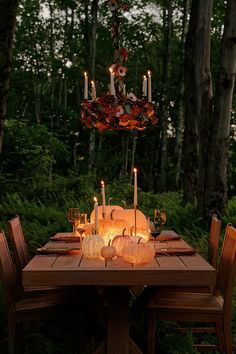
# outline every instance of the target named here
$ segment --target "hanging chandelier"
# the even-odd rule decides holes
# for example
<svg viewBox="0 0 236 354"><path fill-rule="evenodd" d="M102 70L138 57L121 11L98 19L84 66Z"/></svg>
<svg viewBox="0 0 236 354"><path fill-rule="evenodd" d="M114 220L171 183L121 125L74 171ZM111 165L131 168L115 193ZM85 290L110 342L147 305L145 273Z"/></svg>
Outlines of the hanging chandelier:
<svg viewBox="0 0 236 354"><path fill-rule="evenodd" d="M152 99L152 79L150 70L143 78L142 87L142 99L139 98L131 92L127 93L124 79L126 75L127 69L125 65L128 58L128 49L119 47L119 26L120 20L118 14L120 10L127 10L128 6L123 4L118 0L109 0L108 3L109 8L112 13L112 41L114 48L114 62L109 69L110 82L108 86L109 88L107 94L102 96L97 97L95 82L91 80L91 89L89 93L88 84L88 74L84 72L84 99L82 103L82 109L81 120L87 128L95 128L101 132L107 130L142 130L151 125L155 125L159 122L156 113L156 106Z"/></svg>

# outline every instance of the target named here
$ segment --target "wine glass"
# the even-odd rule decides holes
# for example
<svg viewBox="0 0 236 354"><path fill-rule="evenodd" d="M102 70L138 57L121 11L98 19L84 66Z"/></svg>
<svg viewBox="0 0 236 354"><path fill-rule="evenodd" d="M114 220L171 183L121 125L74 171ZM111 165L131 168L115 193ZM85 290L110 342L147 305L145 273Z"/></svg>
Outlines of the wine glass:
<svg viewBox="0 0 236 354"><path fill-rule="evenodd" d="M163 228L163 227L166 223L166 214L165 210L154 209L154 216L152 224L150 224L151 234L154 238L156 241L156 239L160 234Z"/></svg>
<svg viewBox="0 0 236 354"><path fill-rule="evenodd" d="M69 208L68 211L67 216L68 220L72 225L73 229L72 233L74 237L75 235L75 224L76 220L78 220L80 216L79 209L77 208Z"/></svg>
<svg viewBox="0 0 236 354"><path fill-rule="evenodd" d="M82 236L83 234L86 229L85 225L87 224L87 214L85 213L80 213L80 217L79 218L75 220L75 231L77 235L77 231L79 234L80 240L80 244L82 248L82 240L83 240Z"/></svg>

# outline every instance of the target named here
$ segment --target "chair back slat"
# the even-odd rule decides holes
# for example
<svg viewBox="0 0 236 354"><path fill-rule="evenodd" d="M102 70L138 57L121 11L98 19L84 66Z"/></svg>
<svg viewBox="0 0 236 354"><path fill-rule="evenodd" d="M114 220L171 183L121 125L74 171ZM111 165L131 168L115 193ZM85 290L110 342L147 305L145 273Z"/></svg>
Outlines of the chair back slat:
<svg viewBox="0 0 236 354"><path fill-rule="evenodd" d="M220 291L220 293L224 296L225 300L225 304L231 306L233 293L234 280L236 273L236 230L230 223L226 227L224 239L220 261L218 269L217 276L216 292Z"/></svg>
<svg viewBox="0 0 236 354"><path fill-rule="evenodd" d="M14 218L8 221L8 229L9 235L13 245L14 256L15 258L17 270L20 274L21 270L26 266L30 259L29 253L26 245L24 236L21 224L20 218L17 214Z"/></svg>
<svg viewBox="0 0 236 354"><path fill-rule="evenodd" d="M209 249L209 257L208 255L209 263L215 268L219 267L218 266L218 255L219 243L221 227L221 222L218 218L216 214L213 214L212 216L210 232Z"/></svg>
<svg viewBox="0 0 236 354"><path fill-rule="evenodd" d="M5 297L6 299L6 303L12 303L17 299L19 298L21 293L21 289L19 285L19 280L17 276L11 256L5 235L3 231L1 232L0 233L0 274L1 280L4 290Z"/></svg>

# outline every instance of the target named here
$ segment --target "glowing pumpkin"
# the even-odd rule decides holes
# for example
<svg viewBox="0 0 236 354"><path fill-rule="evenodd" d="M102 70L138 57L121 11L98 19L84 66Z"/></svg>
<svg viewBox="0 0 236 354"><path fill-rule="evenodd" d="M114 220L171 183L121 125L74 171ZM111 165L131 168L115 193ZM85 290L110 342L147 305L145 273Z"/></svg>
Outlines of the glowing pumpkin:
<svg viewBox="0 0 236 354"><path fill-rule="evenodd" d="M90 235L85 237L82 243L82 251L85 257L88 258L100 258L101 256L101 250L104 246L105 244L103 239L100 235L96 234L92 234Z"/></svg>
<svg viewBox="0 0 236 354"><path fill-rule="evenodd" d="M155 252L154 247L150 247L150 245L146 243L141 243L140 240L136 243L134 243L130 244L123 248L122 256L125 261L130 263L137 264L143 264L148 263L152 261L155 255Z"/></svg>
<svg viewBox="0 0 236 354"><path fill-rule="evenodd" d="M139 241L142 242L148 242L148 241L150 238L150 233L149 229L137 228L136 229L136 237L135 235L135 231L134 226L130 228L130 235L134 240L135 241L137 242L140 237L143 238Z"/></svg>
<svg viewBox="0 0 236 354"><path fill-rule="evenodd" d="M116 205L105 205L105 213L107 218L110 218L110 214L112 211L113 210L123 210L125 209L121 207ZM98 208L98 219L103 219L102 210L102 205L99 205ZM94 209L93 209L90 215L90 222L93 223L95 222L95 216Z"/></svg>
<svg viewBox="0 0 236 354"><path fill-rule="evenodd" d="M132 238L127 234L125 234L125 230L124 228L122 235L117 235L113 238L112 243L116 250L116 255L118 256L122 256L122 252L124 247L133 242Z"/></svg>
<svg viewBox="0 0 236 354"><path fill-rule="evenodd" d="M119 234L122 234L122 232L124 229L128 229L130 228L130 224L126 221L121 219L117 219L115 220L111 218L112 219L100 219L98 225L98 233L102 236L104 240L106 245L108 245L110 239L112 241L115 236Z"/></svg>
<svg viewBox="0 0 236 354"><path fill-rule="evenodd" d="M103 247L102 246L101 252L101 256L106 260L112 260L116 255L116 248L114 246L110 245L111 240L110 240L108 245Z"/></svg>
<svg viewBox="0 0 236 354"><path fill-rule="evenodd" d="M135 209L124 209L122 210L114 210L112 213L113 220L114 219L121 219L125 220L132 226L134 226L135 224ZM136 223L136 227L142 229L148 229L148 224L147 220L145 216L140 210L136 210Z"/></svg>

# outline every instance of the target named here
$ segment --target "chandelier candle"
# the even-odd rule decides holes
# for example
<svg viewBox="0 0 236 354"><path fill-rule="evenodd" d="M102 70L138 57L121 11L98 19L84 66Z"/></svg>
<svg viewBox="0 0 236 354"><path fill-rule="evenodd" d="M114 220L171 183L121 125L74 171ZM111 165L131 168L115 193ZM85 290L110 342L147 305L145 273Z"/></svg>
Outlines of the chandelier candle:
<svg viewBox="0 0 236 354"><path fill-rule="evenodd" d="M86 72L84 72L84 99L87 100L88 98L88 77Z"/></svg>
<svg viewBox="0 0 236 354"><path fill-rule="evenodd" d="M97 235L98 233L98 204L97 199L98 198L94 197L94 206L95 222L95 231Z"/></svg>
<svg viewBox="0 0 236 354"><path fill-rule="evenodd" d="M104 181L101 181L101 186L102 202L102 215L104 220L106 215L105 210L106 201L105 196L105 185Z"/></svg>
<svg viewBox="0 0 236 354"><path fill-rule="evenodd" d="M116 96L115 95L115 86L114 82L115 74L111 68L109 68L110 74L110 95Z"/></svg>
<svg viewBox="0 0 236 354"><path fill-rule="evenodd" d="M152 102L152 86L151 77L151 73L152 72L148 71L148 102Z"/></svg>
<svg viewBox="0 0 236 354"><path fill-rule="evenodd" d="M96 91L95 82L93 81L91 81L92 93L92 99L93 101L96 100Z"/></svg>
<svg viewBox="0 0 236 354"><path fill-rule="evenodd" d="M147 97L147 78L145 74L143 77L143 88L142 89L143 97Z"/></svg>

